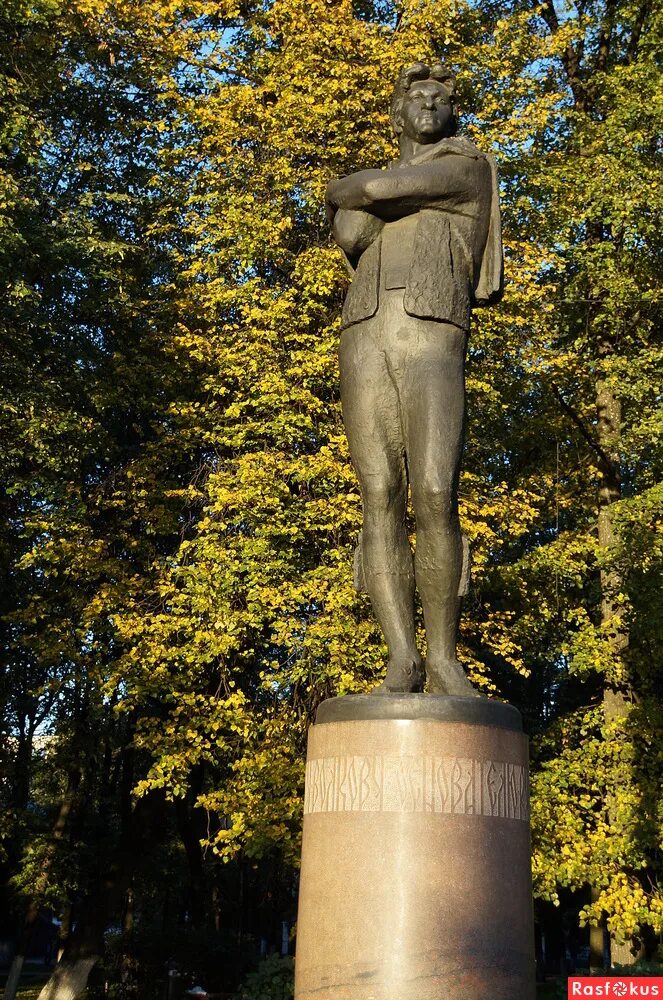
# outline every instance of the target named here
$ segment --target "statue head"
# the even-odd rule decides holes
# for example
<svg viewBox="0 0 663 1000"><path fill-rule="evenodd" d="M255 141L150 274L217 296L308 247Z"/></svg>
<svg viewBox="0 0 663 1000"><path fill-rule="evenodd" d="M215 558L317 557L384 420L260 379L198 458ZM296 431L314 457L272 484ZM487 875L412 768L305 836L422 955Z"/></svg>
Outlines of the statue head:
<svg viewBox="0 0 663 1000"><path fill-rule="evenodd" d="M432 66L418 62L401 71L392 96L390 118L394 133L399 137L404 136L420 144L434 143L445 137L455 135L458 128L455 77L444 64L439 63Z"/></svg>

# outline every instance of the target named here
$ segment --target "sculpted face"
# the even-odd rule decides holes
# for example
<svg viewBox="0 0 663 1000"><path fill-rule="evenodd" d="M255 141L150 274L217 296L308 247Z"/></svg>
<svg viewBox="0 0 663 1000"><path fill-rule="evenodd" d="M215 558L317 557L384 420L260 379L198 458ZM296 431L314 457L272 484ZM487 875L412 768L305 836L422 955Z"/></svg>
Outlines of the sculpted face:
<svg viewBox="0 0 663 1000"><path fill-rule="evenodd" d="M412 83L402 106L402 134L420 144L428 144L436 142L452 133L454 116L448 90L436 80L424 80Z"/></svg>

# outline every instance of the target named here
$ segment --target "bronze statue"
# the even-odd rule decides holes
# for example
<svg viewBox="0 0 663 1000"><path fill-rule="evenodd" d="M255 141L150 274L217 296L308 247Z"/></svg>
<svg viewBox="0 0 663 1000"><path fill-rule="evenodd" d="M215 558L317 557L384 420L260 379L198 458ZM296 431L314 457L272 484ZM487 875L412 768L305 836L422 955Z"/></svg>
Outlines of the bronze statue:
<svg viewBox="0 0 663 1000"><path fill-rule="evenodd" d="M355 558L356 585L367 591L389 648L389 665L379 693L422 691L426 680L429 692L463 696L476 694L455 656L460 603L469 579L469 554L458 521L458 487L465 418L464 367L471 308L497 301L502 293L502 255L496 170L492 159L466 138L458 137L455 79L446 66L417 63L402 72L391 100L391 122L400 144L400 157L386 170L364 170L330 182L327 191L327 208L335 238L347 259L353 278L344 306L340 351L341 393L344 422L363 500L363 527ZM415 579L422 603L428 648L425 670L416 646L414 612ZM413 565L405 518L409 484L416 521L416 551Z"/></svg>

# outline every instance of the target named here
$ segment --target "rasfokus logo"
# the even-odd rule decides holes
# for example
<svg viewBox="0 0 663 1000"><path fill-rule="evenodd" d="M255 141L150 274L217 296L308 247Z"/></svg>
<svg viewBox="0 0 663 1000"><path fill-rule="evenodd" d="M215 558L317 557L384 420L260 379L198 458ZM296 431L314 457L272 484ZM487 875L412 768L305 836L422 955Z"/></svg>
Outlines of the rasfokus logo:
<svg viewBox="0 0 663 1000"><path fill-rule="evenodd" d="M568 997L607 998L638 997L659 997L663 1000L663 977L625 977L621 978L583 977L575 977L568 980Z"/></svg>

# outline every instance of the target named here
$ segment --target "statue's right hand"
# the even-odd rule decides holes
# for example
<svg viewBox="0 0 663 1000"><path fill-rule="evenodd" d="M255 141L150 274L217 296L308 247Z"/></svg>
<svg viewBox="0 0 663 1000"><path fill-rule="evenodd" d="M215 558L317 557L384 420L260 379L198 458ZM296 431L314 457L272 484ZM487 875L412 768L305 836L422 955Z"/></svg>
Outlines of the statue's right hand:
<svg viewBox="0 0 663 1000"><path fill-rule="evenodd" d="M374 241L380 234L384 225L382 221L366 211L354 209L339 209L335 214L333 222L333 234L337 243L350 258L358 258Z"/></svg>

